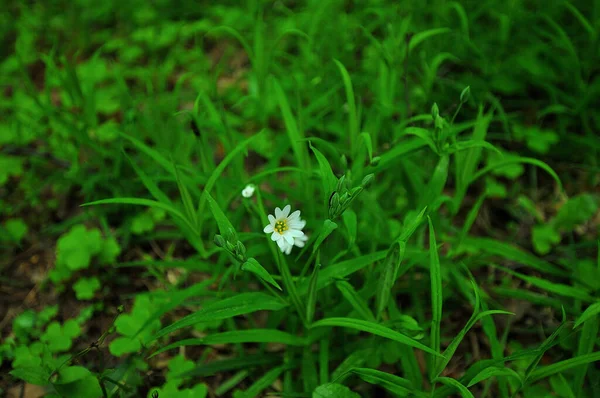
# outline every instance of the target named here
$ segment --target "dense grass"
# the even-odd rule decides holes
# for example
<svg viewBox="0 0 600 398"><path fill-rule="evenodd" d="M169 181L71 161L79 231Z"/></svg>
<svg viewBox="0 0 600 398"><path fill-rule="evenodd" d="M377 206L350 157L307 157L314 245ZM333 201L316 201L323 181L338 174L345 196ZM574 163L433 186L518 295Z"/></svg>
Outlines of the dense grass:
<svg viewBox="0 0 600 398"><path fill-rule="evenodd" d="M0 338L0 395L59 397L405 397L600 397L598 336L600 305L600 136L599 1L336 1L331 0L219 2L175 1L71 1L25 2L6 0L0 15ZM283 254L264 229L286 204L300 211L308 241Z"/></svg>

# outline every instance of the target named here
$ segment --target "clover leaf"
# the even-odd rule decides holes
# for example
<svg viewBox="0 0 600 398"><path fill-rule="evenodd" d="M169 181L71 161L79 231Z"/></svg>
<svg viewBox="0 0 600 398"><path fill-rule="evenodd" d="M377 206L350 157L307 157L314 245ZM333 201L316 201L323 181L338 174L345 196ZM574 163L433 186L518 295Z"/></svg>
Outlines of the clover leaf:
<svg viewBox="0 0 600 398"><path fill-rule="evenodd" d="M19 157L0 155L0 186L4 185L8 180L9 177L14 176L19 177L23 172L23 160Z"/></svg>
<svg viewBox="0 0 600 398"><path fill-rule="evenodd" d="M72 346L73 339L81 334L81 328L75 320L71 319L65 322L62 326L56 321L51 323L47 328L45 332L40 339L41 341L46 343L51 352L61 352L68 351Z"/></svg>
<svg viewBox="0 0 600 398"><path fill-rule="evenodd" d="M120 315L115 322L116 331L122 336L116 338L110 343L109 348L112 355L119 356L129 353L137 352L161 325L158 319L153 320L142 332L135 336L141 326L145 324L151 317L156 309L156 303L153 303L148 295L138 295L135 300L131 313Z"/></svg>
<svg viewBox="0 0 600 398"><path fill-rule="evenodd" d="M89 300L93 298L95 293L101 286L100 282L97 277L92 277L90 278L81 278L73 285L73 289L76 294L76 298L79 300Z"/></svg>

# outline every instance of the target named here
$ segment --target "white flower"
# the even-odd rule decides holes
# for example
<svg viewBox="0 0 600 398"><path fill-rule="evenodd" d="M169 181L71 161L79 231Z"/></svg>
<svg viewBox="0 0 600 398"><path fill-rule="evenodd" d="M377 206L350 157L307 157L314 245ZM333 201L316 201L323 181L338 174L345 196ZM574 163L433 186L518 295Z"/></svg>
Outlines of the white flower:
<svg viewBox="0 0 600 398"><path fill-rule="evenodd" d="M250 198L253 194L255 190L255 186L252 184L248 184L242 191L242 196L245 198Z"/></svg>
<svg viewBox="0 0 600 398"><path fill-rule="evenodd" d="M298 210L290 214L291 206L287 204L282 211L278 206L275 210L275 216L269 214L268 217L270 223L264 229L264 233L272 233L271 239L276 242L282 253L290 254L293 246L303 247L307 239L307 238L302 231L307 222L300 218L300 211Z"/></svg>

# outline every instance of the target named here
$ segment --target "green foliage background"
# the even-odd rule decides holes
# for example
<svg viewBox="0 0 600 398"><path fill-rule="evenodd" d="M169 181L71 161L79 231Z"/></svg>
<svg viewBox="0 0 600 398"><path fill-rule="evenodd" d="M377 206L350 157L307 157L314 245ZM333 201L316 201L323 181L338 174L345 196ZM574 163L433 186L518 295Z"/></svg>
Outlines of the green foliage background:
<svg viewBox="0 0 600 398"><path fill-rule="evenodd" d="M44 397L376 397L600 397L598 336L600 305L600 155L600 1L359 1L325 0L285 1L61 1L31 2L4 0L0 15L0 394L14 397L31 390ZM268 215L287 204L301 211L309 241L286 257L263 231ZM248 183L257 187L252 198L241 197Z"/></svg>

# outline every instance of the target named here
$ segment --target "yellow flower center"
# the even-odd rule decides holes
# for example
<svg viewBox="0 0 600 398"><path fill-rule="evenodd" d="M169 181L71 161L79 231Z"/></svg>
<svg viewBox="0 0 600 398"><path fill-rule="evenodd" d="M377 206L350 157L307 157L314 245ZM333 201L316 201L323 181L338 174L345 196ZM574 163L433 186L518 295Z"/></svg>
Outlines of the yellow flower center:
<svg viewBox="0 0 600 398"><path fill-rule="evenodd" d="M284 219L276 221L274 228L274 230L280 234L282 234L289 229L286 219Z"/></svg>

